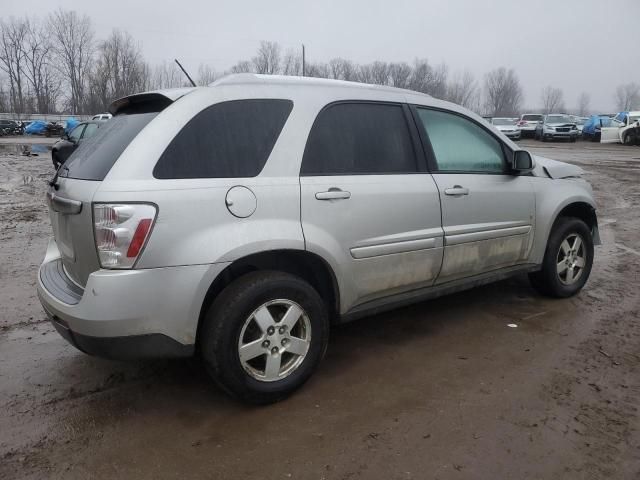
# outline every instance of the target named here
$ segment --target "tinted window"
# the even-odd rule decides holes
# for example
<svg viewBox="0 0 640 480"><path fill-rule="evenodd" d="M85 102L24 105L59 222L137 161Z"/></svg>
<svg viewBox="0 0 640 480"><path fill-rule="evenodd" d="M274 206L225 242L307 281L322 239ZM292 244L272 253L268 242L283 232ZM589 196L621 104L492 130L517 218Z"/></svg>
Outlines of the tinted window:
<svg viewBox="0 0 640 480"><path fill-rule="evenodd" d="M80 124L72 130L69 134L69 139L74 142L78 142L86 125L87 124Z"/></svg>
<svg viewBox="0 0 640 480"><path fill-rule="evenodd" d="M81 142L79 146L66 162L60 172L60 176L79 179L92 180L103 180L118 158L133 139L158 113L154 112L151 113L125 114L116 116L99 129L91 138Z"/></svg>
<svg viewBox="0 0 640 480"><path fill-rule="evenodd" d="M182 178L208 178L253 177L258 175L264 166L287 119L293 105L289 100L257 99L223 102L209 107L198 114L186 124L166 149L154 169L154 176L161 179Z"/></svg>
<svg viewBox="0 0 640 480"><path fill-rule="evenodd" d="M528 115L524 115L522 116L522 120L529 121L538 121L542 120L542 115L534 114L536 115L529 114Z"/></svg>
<svg viewBox="0 0 640 480"><path fill-rule="evenodd" d="M91 124L87 124L86 128L82 137L84 141L85 140L93 136L96 132L98 128L98 124L89 123Z"/></svg>
<svg viewBox="0 0 640 480"><path fill-rule="evenodd" d="M363 174L416 172L416 159L402 106L396 105L365 103L344 103L332 105L320 112L310 132L303 158L301 175Z"/></svg>
<svg viewBox="0 0 640 480"><path fill-rule="evenodd" d="M439 171L492 172L502 172L504 168L504 156L500 142L492 135L475 123L461 116L436 110L418 109L419 116L426 130L436 158L437 167Z"/></svg>

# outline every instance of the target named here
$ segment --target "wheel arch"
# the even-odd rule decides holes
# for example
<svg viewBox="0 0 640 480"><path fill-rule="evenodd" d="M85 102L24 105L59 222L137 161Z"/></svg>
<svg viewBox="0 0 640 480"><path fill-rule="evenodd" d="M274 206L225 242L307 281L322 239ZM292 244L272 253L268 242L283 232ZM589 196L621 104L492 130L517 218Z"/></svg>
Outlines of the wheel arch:
<svg viewBox="0 0 640 480"><path fill-rule="evenodd" d="M304 279L316 289L327 305L329 315L333 322L338 316L340 301L340 296L338 284L334 271L326 261L318 255L305 250L279 249L250 254L234 261L223 270L215 279L209 287L202 303L198 320L198 325L196 337L196 343L202 324L202 320L211 304L222 291L235 280L250 272L264 270L271 270L289 273Z"/></svg>

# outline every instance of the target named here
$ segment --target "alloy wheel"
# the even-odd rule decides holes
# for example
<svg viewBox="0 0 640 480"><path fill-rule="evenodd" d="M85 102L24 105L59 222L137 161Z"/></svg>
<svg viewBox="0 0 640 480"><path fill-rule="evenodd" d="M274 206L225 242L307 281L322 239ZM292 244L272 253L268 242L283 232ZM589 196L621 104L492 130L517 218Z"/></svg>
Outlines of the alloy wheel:
<svg viewBox="0 0 640 480"><path fill-rule="evenodd" d="M296 370L303 362L309 350L311 342L311 323L308 316L301 306L291 300L283 299L277 299L265 303L252 312L250 316L245 320L238 342L238 355L243 368L254 379L265 382L270 382L284 379Z"/></svg>
<svg viewBox="0 0 640 480"><path fill-rule="evenodd" d="M557 272L560 282L565 285L571 285L578 281L584 270L586 263L586 253L585 244L581 236L576 233L572 233L563 240L560 246L557 256Z"/></svg>

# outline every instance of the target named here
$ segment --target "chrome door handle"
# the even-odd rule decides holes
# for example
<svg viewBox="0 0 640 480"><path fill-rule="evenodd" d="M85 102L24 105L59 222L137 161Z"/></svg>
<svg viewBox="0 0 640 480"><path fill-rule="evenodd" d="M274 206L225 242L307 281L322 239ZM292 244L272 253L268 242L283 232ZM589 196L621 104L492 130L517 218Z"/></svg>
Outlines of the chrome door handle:
<svg viewBox="0 0 640 480"><path fill-rule="evenodd" d="M327 200L348 199L351 197L351 193L347 191L344 191L336 188L332 188L327 191L321 192L317 192L314 197L318 200Z"/></svg>
<svg viewBox="0 0 640 480"><path fill-rule="evenodd" d="M454 185L453 187L445 189L444 191L445 195L455 196L468 195L469 193L469 189L461 186L459 185Z"/></svg>

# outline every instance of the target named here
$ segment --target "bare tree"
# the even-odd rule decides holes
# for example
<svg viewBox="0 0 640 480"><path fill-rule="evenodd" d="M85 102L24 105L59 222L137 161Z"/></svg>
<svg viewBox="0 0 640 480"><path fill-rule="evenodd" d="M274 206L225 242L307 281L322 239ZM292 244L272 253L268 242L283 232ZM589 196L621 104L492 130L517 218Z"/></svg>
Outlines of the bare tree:
<svg viewBox="0 0 640 480"><path fill-rule="evenodd" d="M563 112L565 108L563 96L563 92L560 88L556 88L551 86L547 86L543 88L541 95L541 99L543 108L543 112L546 114Z"/></svg>
<svg viewBox="0 0 640 480"><path fill-rule="evenodd" d="M176 88L190 85L182 73L174 62L166 62L166 61L161 64L156 65L150 69L150 79L148 88L153 89L157 89Z"/></svg>
<svg viewBox="0 0 640 480"><path fill-rule="evenodd" d="M135 43L130 34L115 29L106 41L99 43L94 71L90 78L90 88L91 98L87 100L87 111L105 110L113 100L144 90L149 85L148 70L142 58L139 46Z"/></svg>
<svg viewBox="0 0 640 480"><path fill-rule="evenodd" d="M388 68L389 78L390 85L399 88L408 88L409 84L409 81L412 71L411 67L406 63L402 62L403 63L390 63Z"/></svg>
<svg viewBox="0 0 640 480"><path fill-rule="evenodd" d="M289 49L285 54L282 60L282 75L300 76L302 73L302 58L300 53L298 53L291 49Z"/></svg>
<svg viewBox="0 0 640 480"><path fill-rule="evenodd" d="M230 69L231 73L249 73L254 71L252 62L247 61L240 61Z"/></svg>
<svg viewBox="0 0 640 480"><path fill-rule="evenodd" d="M444 98L446 95L447 87L448 69L446 65L442 64L435 68L430 65L426 59L415 59L414 66L409 82L409 87L414 90L431 95L437 98Z"/></svg>
<svg viewBox="0 0 640 480"><path fill-rule="evenodd" d="M582 92L578 98L578 115L583 117L589 114L590 107L590 96L587 92Z"/></svg>
<svg viewBox="0 0 640 480"><path fill-rule="evenodd" d="M272 75L279 73L281 60L281 46L276 42L262 41L256 55L251 59L254 66L256 73Z"/></svg>
<svg viewBox="0 0 640 480"><path fill-rule="evenodd" d="M306 68L306 76L320 78L331 78L330 68L328 64L324 63L307 63Z"/></svg>
<svg viewBox="0 0 640 480"><path fill-rule="evenodd" d="M330 75L329 78L350 81L356 81L360 75L358 67L351 61L341 58L334 58L329 61L328 67Z"/></svg>
<svg viewBox="0 0 640 480"><path fill-rule="evenodd" d="M372 83L379 85L388 85L389 81L389 64L385 62L380 61L376 61L371 64Z"/></svg>
<svg viewBox="0 0 640 480"><path fill-rule="evenodd" d="M24 66L22 70L32 89L35 96L34 111L45 114L55 111L57 99L59 92L59 83L50 60L53 47L50 35L47 28L36 19L27 22L27 34L22 45L22 49L24 60Z"/></svg>
<svg viewBox="0 0 640 480"><path fill-rule="evenodd" d="M356 81L362 83L369 83L369 84L373 83L373 73L371 64L365 64L357 66L357 72Z"/></svg>
<svg viewBox="0 0 640 480"><path fill-rule="evenodd" d="M0 68L8 75L11 106L12 111L19 114L25 112L25 95L26 81L23 74L23 69L25 62L23 49L23 45L28 32L28 23L26 19L18 19L11 17L8 21L0 20Z"/></svg>
<svg viewBox="0 0 640 480"><path fill-rule="evenodd" d="M484 87L485 91L485 108L487 113L493 116L515 116L519 112L523 96L522 88L516 74L513 69L508 69L501 67L486 74Z"/></svg>
<svg viewBox="0 0 640 480"><path fill-rule="evenodd" d="M86 83L91 68L91 64L94 51L94 35L89 16L79 16L77 12L60 9L49 16L49 27L52 33L54 41L54 51L57 57L57 63L61 72L69 86L70 91L69 106L72 113L80 113L83 105Z"/></svg>
<svg viewBox="0 0 640 480"><path fill-rule="evenodd" d="M616 88L615 97L616 105L619 111L628 111L638 109L640 109L640 85L634 82L622 85L620 85Z"/></svg>
<svg viewBox="0 0 640 480"><path fill-rule="evenodd" d="M217 73L211 66L204 64L200 64L198 70L198 78L196 83L201 86L206 86L214 82L219 75Z"/></svg>
<svg viewBox="0 0 640 480"><path fill-rule="evenodd" d="M447 100L465 107L470 108L475 107L477 102L477 86L473 74L469 71L465 71L461 74L457 73L447 85L446 100Z"/></svg>

